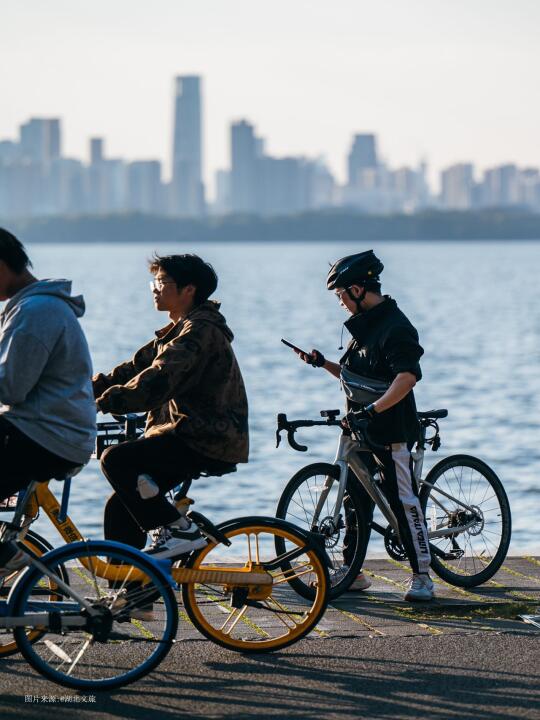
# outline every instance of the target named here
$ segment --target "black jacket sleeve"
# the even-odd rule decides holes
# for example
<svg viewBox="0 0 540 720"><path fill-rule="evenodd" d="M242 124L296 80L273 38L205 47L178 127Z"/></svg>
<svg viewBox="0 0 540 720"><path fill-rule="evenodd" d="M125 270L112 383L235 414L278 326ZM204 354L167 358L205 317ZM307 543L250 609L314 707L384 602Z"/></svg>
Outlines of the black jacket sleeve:
<svg viewBox="0 0 540 720"><path fill-rule="evenodd" d="M399 325L390 328L382 344L382 351L385 362L395 376L403 372L408 372L414 374L418 382L422 376L419 361L424 352L419 342L418 336L414 328Z"/></svg>

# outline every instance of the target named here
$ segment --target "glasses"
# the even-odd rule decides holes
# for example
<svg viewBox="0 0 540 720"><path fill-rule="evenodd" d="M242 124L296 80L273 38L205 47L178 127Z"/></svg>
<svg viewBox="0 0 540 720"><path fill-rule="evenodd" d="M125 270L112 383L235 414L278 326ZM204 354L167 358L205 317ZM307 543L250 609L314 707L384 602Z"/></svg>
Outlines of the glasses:
<svg viewBox="0 0 540 720"><path fill-rule="evenodd" d="M341 300L344 293L345 294L349 289L350 288L345 288L343 289L337 289L335 292L335 296Z"/></svg>
<svg viewBox="0 0 540 720"><path fill-rule="evenodd" d="M175 281L171 280L163 280L158 278L154 280L149 283L151 290L154 291L154 290L160 292L163 290L164 285L169 284L176 284Z"/></svg>

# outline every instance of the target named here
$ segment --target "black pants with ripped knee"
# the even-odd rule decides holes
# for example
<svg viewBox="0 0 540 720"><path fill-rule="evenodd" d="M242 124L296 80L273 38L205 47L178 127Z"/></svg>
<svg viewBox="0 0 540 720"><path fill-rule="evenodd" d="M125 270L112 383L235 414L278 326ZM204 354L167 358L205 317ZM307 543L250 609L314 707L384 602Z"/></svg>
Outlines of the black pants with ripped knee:
<svg viewBox="0 0 540 720"><path fill-rule="evenodd" d="M140 549L144 548L148 531L175 521L180 517L175 507L166 499L165 494L188 477L198 474L207 462L206 458L190 448L179 438L171 433L122 443L108 448L103 454L101 460L102 471L114 490L106 504L104 515L104 538L126 543ZM149 474L161 490L154 498L142 499L137 490L137 479L140 474Z"/></svg>

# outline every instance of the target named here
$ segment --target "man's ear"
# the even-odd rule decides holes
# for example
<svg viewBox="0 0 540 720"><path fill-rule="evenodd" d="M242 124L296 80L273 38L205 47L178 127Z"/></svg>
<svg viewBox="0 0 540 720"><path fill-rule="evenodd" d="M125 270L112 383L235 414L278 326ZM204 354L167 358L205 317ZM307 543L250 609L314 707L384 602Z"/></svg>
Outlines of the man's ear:
<svg viewBox="0 0 540 720"><path fill-rule="evenodd" d="M354 284L350 286L350 291L352 295L355 299L359 298L363 291L363 287L355 284Z"/></svg>

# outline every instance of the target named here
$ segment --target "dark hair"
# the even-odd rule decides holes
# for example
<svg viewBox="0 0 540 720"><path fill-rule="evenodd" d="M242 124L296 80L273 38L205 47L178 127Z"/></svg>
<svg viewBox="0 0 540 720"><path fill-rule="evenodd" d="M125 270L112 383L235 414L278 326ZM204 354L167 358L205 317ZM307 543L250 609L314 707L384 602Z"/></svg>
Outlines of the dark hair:
<svg viewBox="0 0 540 720"><path fill-rule="evenodd" d="M160 268L176 282L177 287L181 288L191 284L196 287L194 301L196 305L201 304L217 289L218 279L213 267L194 254L160 256L155 254L149 262L149 269L155 275Z"/></svg>
<svg viewBox="0 0 540 720"><path fill-rule="evenodd" d="M3 228L0 228L0 257L13 272L20 274L27 268L33 266L29 259L21 242L12 234Z"/></svg>
<svg viewBox="0 0 540 720"><path fill-rule="evenodd" d="M377 294L381 294L381 282L373 280L368 280L363 282L353 283L354 284L363 285L367 291L373 292Z"/></svg>

